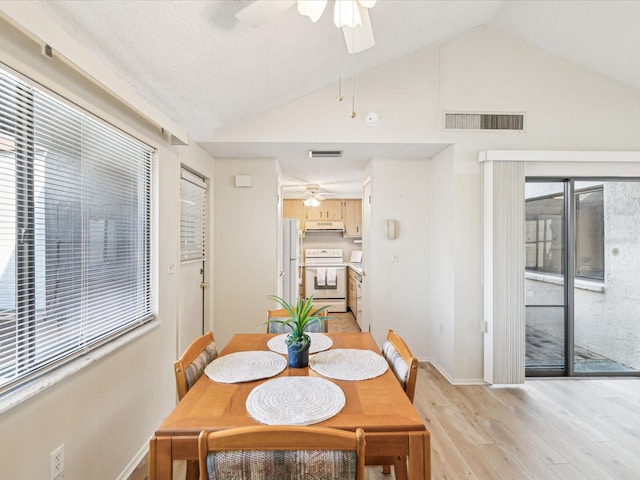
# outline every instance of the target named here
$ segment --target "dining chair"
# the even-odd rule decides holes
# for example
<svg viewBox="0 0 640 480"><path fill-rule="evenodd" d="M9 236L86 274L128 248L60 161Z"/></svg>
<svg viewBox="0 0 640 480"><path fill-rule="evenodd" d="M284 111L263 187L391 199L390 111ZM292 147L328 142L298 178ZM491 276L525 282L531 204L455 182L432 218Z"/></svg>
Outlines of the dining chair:
<svg viewBox="0 0 640 480"><path fill-rule="evenodd" d="M174 369L178 398L180 401L187 392L203 374L206 366L218 356L214 335L210 330L203 335L196 338L185 350L181 356L174 364ZM198 462L189 459L186 466L186 479L197 479L199 475L198 470Z"/></svg>
<svg viewBox="0 0 640 480"><path fill-rule="evenodd" d="M194 340L185 350L181 356L174 364L174 369L177 391L179 400L181 400L187 392L203 374L206 366L219 355L216 348L214 335L210 330L208 332Z"/></svg>
<svg viewBox="0 0 640 480"><path fill-rule="evenodd" d="M410 401L413 403L418 370L418 361L402 338L391 329L388 329L386 339L382 347L382 353L388 363L390 368L400 383ZM396 456L386 457L380 456L378 457L369 457L365 460L367 465L382 465L384 473L390 473L390 464L394 465L395 476L397 480L408 478L407 467L407 460L406 456Z"/></svg>
<svg viewBox="0 0 640 480"><path fill-rule="evenodd" d="M325 319L314 323L305 330L306 332L321 333L327 333L328 329L328 320ZM267 333L290 333L290 328L279 323L269 322L267 324ZM268 310L267 320L278 319L285 319L289 318L288 312L284 309L278 309L274 310ZM328 314L326 310L319 315L326 317Z"/></svg>
<svg viewBox="0 0 640 480"><path fill-rule="evenodd" d="M198 450L199 454L200 480L231 480L240 478L246 480L365 480L365 443L364 432L360 427L354 432L323 427L309 426L260 425L256 426L233 428L215 432L202 431L199 436Z"/></svg>

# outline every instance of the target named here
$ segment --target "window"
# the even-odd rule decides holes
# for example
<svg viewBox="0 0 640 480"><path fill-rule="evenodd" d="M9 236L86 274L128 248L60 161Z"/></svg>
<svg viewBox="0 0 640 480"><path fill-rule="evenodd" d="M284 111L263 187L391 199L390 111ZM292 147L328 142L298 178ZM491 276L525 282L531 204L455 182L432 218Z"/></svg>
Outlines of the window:
<svg viewBox="0 0 640 480"><path fill-rule="evenodd" d="M150 198L152 149L86 113L0 68L0 394L151 320Z"/></svg>
<svg viewBox="0 0 640 480"><path fill-rule="evenodd" d="M205 231L206 209L206 191L207 185L205 179L183 167L181 171L180 196L181 214L181 261L204 260L205 256Z"/></svg>
<svg viewBox="0 0 640 480"><path fill-rule="evenodd" d="M557 275L563 274L562 246L563 236L564 195L552 195L527 198L526 207L525 238L526 270ZM604 200L602 184L592 185L588 182L579 182L590 185L586 188L575 190L575 226L576 230L575 241L575 277L591 280L604 281Z"/></svg>
<svg viewBox="0 0 640 480"><path fill-rule="evenodd" d="M526 270L559 275L563 273L562 249L563 227L563 208L564 198L561 194L545 197L527 199L526 204L525 238Z"/></svg>
<svg viewBox="0 0 640 480"><path fill-rule="evenodd" d="M604 281L604 211L603 188L601 184L599 187L576 191L576 277Z"/></svg>

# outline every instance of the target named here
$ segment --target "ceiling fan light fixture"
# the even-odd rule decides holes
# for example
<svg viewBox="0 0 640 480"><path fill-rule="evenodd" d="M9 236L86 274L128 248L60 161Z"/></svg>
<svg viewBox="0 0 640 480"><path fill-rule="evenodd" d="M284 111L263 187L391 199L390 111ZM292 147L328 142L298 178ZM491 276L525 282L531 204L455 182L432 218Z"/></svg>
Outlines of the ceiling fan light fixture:
<svg viewBox="0 0 640 480"><path fill-rule="evenodd" d="M339 28L346 26L353 28L362 24L361 16L357 0L335 0L334 17L334 24Z"/></svg>
<svg viewBox="0 0 640 480"><path fill-rule="evenodd" d="M308 207L316 207L320 205L320 201L314 196L312 196L307 198L303 201L303 204Z"/></svg>
<svg viewBox="0 0 640 480"><path fill-rule="evenodd" d="M313 23L317 22L323 13L327 5L327 0L297 0L297 7L298 11L301 15L309 17Z"/></svg>

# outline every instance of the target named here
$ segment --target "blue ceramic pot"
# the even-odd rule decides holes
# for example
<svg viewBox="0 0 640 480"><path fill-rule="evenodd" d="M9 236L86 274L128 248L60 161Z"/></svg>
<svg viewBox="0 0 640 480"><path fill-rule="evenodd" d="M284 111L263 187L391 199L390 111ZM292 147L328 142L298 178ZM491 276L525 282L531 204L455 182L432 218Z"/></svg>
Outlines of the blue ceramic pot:
<svg viewBox="0 0 640 480"><path fill-rule="evenodd" d="M291 368L303 368L308 366L309 360L310 340L305 347L301 348L301 343L297 342L292 343L288 347L288 366Z"/></svg>

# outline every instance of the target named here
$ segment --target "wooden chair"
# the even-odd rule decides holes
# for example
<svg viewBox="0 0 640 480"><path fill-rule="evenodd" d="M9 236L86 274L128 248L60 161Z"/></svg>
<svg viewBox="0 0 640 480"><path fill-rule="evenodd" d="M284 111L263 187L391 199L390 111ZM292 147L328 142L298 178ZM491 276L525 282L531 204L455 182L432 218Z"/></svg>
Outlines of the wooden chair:
<svg viewBox="0 0 640 480"><path fill-rule="evenodd" d="M256 480L309 480L319 478L337 480L365 480L365 440L363 430L359 428L354 432L315 426L286 426L278 425L270 426L256 426L235 428L210 433L203 430L199 436L199 456L200 480L207 480L213 471L217 480L229 480L237 478Z"/></svg>
<svg viewBox="0 0 640 480"><path fill-rule="evenodd" d="M418 361L402 338L390 329L389 329L381 351L389 364L390 368L402 386L408 398L413 402L418 370ZM393 462L396 480L408 479L407 466L407 458L403 456L397 456L395 457L369 457L365 460L367 465L383 465L383 473L390 473L390 464Z"/></svg>
<svg viewBox="0 0 640 480"><path fill-rule="evenodd" d="M186 349L178 360L174 364L174 369L178 398L180 401L187 392L203 374L206 366L218 356L214 335L210 330L208 332L194 340ZM198 462L191 460L187 462L186 480L194 480L199 477L198 468Z"/></svg>
<svg viewBox="0 0 640 480"><path fill-rule="evenodd" d="M208 332L194 340L187 348L178 360L174 364L174 370L178 395L178 399L181 400L187 392L203 374L206 366L218 356L214 335L210 330Z"/></svg>
<svg viewBox="0 0 640 480"><path fill-rule="evenodd" d="M327 333L328 329L328 320L323 320L310 325L306 332L322 333ZM267 333L289 333L290 331L289 327L276 323L267 323ZM268 320L275 319L284 319L289 318L288 312L284 309L279 309L275 310L268 310ZM326 310L321 313L321 316L327 316L328 314Z"/></svg>

